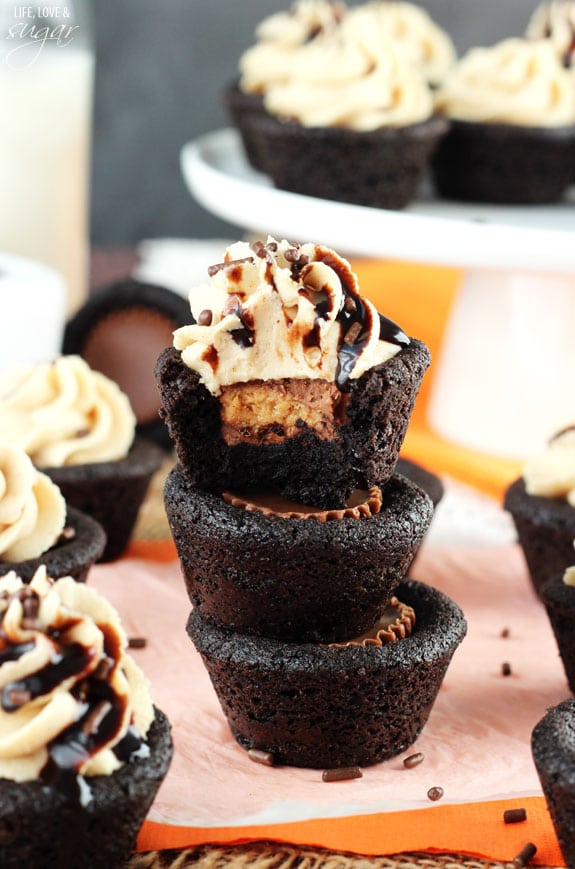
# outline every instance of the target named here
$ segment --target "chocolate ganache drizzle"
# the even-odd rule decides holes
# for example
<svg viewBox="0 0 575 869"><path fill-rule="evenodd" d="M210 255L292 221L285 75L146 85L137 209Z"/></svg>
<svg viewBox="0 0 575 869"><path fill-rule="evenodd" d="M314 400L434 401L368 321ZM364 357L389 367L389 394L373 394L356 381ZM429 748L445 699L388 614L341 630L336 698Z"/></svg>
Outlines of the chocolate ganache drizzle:
<svg viewBox="0 0 575 869"><path fill-rule="evenodd" d="M348 264L327 249L319 246L316 249L316 261L325 263L337 274L343 291L339 309L335 319L341 324L342 341L338 353L338 368L336 376L336 382L340 390L344 388L359 356L368 341L370 331L374 328L371 309L366 306L355 288L355 278ZM310 257L302 253L298 244L293 244L284 254L285 260L289 263L292 279L303 283L298 292L313 302L316 310L316 319L313 327L302 339L305 346L319 346L320 342L319 320L328 320L334 298L327 288L314 288L313 294L305 284L305 268L310 264ZM400 346L408 346L411 340L396 323L378 312L379 322L379 339ZM271 254L276 254L278 246L275 242L266 244L260 241L254 243L253 248L257 256L268 259L266 274L267 281L274 287ZM236 308L235 312L242 319ZM251 336L253 344L253 332Z"/></svg>
<svg viewBox="0 0 575 869"><path fill-rule="evenodd" d="M144 756L149 749L133 723L128 680L125 673L124 638L118 623L98 623L88 614L71 607L65 601L93 601L96 592L89 590L77 596L74 590L75 583L69 578L53 583L41 567L30 586L25 586L12 572L2 582L4 587L0 594L0 713L7 722L8 737L0 736L0 760L38 755L40 766L37 772L38 778L46 784L53 786L68 799L84 803L90 799L90 790L83 776L84 767L100 752L107 749L117 758L116 767L135 756ZM7 717L23 712L21 728L12 731ZM45 728L45 735L39 741L38 732Z"/></svg>

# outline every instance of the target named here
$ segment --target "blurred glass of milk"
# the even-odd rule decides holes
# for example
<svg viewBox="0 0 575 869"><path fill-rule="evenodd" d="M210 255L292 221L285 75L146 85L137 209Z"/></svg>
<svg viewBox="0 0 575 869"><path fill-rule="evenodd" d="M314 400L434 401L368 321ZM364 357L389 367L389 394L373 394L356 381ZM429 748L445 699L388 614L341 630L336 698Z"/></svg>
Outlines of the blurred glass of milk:
<svg viewBox="0 0 575 869"><path fill-rule="evenodd" d="M0 0L0 250L46 263L62 274L66 282L68 314L78 308L87 295L89 240L89 175L94 59L91 31L89 0L61 0L55 3L20 3L13 0Z"/></svg>

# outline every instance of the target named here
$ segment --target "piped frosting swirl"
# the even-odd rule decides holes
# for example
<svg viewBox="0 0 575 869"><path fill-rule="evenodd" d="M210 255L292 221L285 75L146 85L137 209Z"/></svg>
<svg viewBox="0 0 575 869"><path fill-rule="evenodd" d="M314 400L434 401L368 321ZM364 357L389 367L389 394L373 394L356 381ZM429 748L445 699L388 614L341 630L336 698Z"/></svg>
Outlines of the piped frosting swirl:
<svg viewBox="0 0 575 869"><path fill-rule="evenodd" d="M437 108L454 119L492 123L506 123L524 126L552 127L575 124L575 80L560 62L550 41L511 38L488 48L474 48L460 60L446 78L437 95L436 102Z"/></svg>
<svg viewBox="0 0 575 869"><path fill-rule="evenodd" d="M44 474L38 471L24 451L0 442L0 561L16 562L37 558L51 548L57 541L65 524L66 512L65 500L57 486Z"/></svg>
<svg viewBox="0 0 575 869"><path fill-rule="evenodd" d="M575 425L565 428L556 434L549 442L546 449L530 458L524 465L523 474L527 494L555 498L564 498L575 508Z"/></svg>
<svg viewBox="0 0 575 869"><path fill-rule="evenodd" d="M25 450L37 467L56 467L110 461L123 458L127 455L134 438L136 420L127 397L114 382L99 372L92 370L80 356L61 356L51 363L43 363L10 372L0 383L0 430L4 440Z"/></svg>
<svg viewBox="0 0 575 869"><path fill-rule="evenodd" d="M209 269L210 283L190 291L190 303L195 324L178 329L174 334L174 347L180 351L183 362L197 373L211 394L218 395L225 386L259 380L266 381L288 378L326 380L344 388L347 380L358 378L369 369L382 364L397 354L410 340L398 326L380 315L370 301L361 298L357 279L348 262L329 248L309 243L300 245L268 238L267 243L257 242L252 246L240 241L227 249L223 261Z"/></svg>
<svg viewBox="0 0 575 869"><path fill-rule="evenodd" d="M13 571L0 579L0 777L21 781L38 779L59 789L69 798L88 802L91 794L83 776L110 774L132 756L144 756L148 749L143 740L154 717L153 709L146 681L138 667L126 653L127 641L117 613L95 590L68 577L53 582L41 566L28 586Z"/></svg>

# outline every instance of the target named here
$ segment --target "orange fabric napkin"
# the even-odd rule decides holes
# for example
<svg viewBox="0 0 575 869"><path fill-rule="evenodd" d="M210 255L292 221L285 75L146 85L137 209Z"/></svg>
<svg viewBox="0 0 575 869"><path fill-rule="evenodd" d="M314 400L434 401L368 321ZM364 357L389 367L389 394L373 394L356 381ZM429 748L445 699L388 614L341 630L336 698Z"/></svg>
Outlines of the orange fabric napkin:
<svg viewBox="0 0 575 869"><path fill-rule="evenodd" d="M356 260L352 264L358 276L362 293L370 299L382 313L394 320L410 335L423 340L429 347L433 359L437 359L441 351L441 340L461 277L461 271L452 268L405 263L394 261ZM475 486L500 501L504 490L520 473L522 463L480 453L446 441L431 430L426 419L427 402L433 386L434 361L425 377L403 448L403 455L418 461L436 473L448 474Z"/></svg>
<svg viewBox="0 0 575 869"><path fill-rule="evenodd" d="M550 627L540 603L531 591L521 554L515 545L475 548L424 547L412 571L413 577L443 590L459 603L468 619L469 634L457 650L426 727L415 744L404 755L363 770L363 779L325 784L320 771L255 765L233 739L202 663L185 632L189 604L172 544L148 545L145 559L139 546L120 562L94 567L88 580L120 610L128 636L147 637L147 646L132 653L151 681L153 699L172 721L176 751L173 764L140 835L139 851L268 839L368 854L388 854L406 851L451 851L509 862L528 840L539 848L534 862L540 865L563 865L531 756L529 734L546 709L569 694ZM528 821L513 825L503 824L504 808L526 807ZM424 753L424 762L412 770L403 767L403 757L416 751ZM444 798L438 803L429 802L426 792L435 785L444 788ZM511 676L502 676L503 661L511 663ZM510 637L501 637L502 627L510 627Z"/></svg>

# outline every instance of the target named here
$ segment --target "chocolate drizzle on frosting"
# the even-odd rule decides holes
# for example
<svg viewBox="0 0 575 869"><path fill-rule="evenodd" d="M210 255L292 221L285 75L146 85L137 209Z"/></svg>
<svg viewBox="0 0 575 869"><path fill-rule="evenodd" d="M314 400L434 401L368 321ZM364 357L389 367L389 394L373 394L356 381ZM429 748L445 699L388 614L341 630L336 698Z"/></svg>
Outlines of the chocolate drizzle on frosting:
<svg viewBox="0 0 575 869"><path fill-rule="evenodd" d="M411 635L416 621L415 611L412 607L399 601L394 595L380 618L370 631L349 641L341 643L331 643L329 647L340 647L359 646L363 647L372 646L379 647L397 642Z"/></svg>
<svg viewBox="0 0 575 869"><path fill-rule="evenodd" d="M38 656L39 668L30 670L32 662L24 668L25 675L4 684L0 696L1 710L9 716L41 698L48 704L55 702L54 697L68 695L76 705L76 719L70 724L66 713L62 719L62 729L46 734L47 761L39 771L39 778L46 784L54 785L67 799L85 802L89 797L89 788L81 774L82 767L103 749L109 748L124 760L147 747L134 728L130 728L130 738L126 743L124 732L130 722L129 699L116 678L123 670L122 658L123 650L117 627L105 622L95 622L90 615L72 611L60 602L58 611L50 604L44 615L50 613L48 620L43 622L39 596L31 588L19 586L10 593L4 593L0 601L0 664L9 666L28 655L33 656L37 648L45 651ZM55 585L50 579L38 579L42 568L31 582L45 582L46 596ZM95 639L98 631L103 637L103 648ZM72 583L68 578L59 583Z"/></svg>
<svg viewBox="0 0 575 869"><path fill-rule="evenodd" d="M258 512L268 516L273 516L285 519L298 519L307 520L312 519L323 522L345 519L358 519L375 515L380 512L382 501L382 494L379 487L373 487L368 490L355 490L350 496L345 507L337 509L321 510L313 506L297 503L275 493L247 494L225 492L221 494L225 501L231 505L252 512Z"/></svg>

